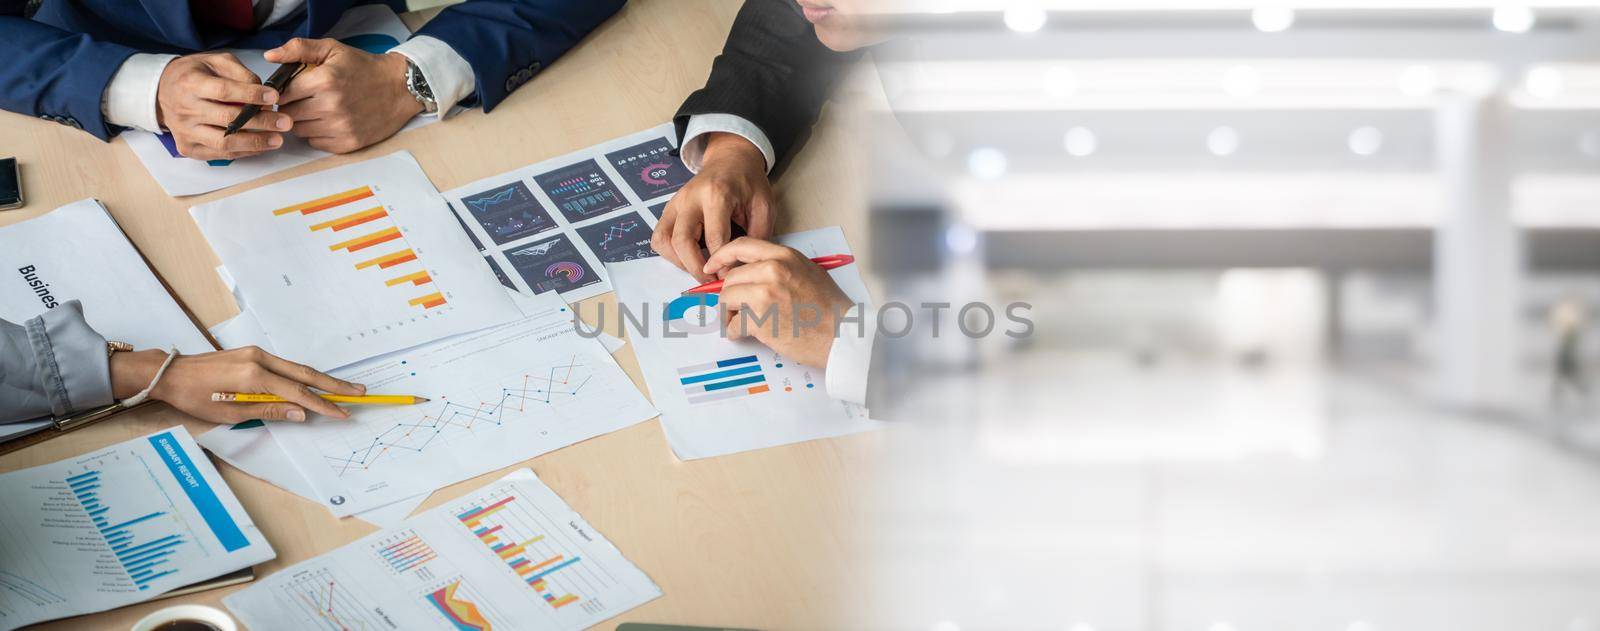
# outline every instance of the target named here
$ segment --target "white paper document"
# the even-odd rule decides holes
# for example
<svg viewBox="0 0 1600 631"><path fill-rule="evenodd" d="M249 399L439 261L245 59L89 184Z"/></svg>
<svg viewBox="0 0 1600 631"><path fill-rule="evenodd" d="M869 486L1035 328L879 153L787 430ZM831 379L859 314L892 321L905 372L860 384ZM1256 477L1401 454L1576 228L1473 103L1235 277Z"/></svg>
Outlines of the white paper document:
<svg viewBox="0 0 1600 631"><path fill-rule="evenodd" d="M5 497L5 509L0 512L0 629L12 629L50 619L106 610L154 598L164 592L274 559L275 553L186 430L179 426L55 463L0 475L0 497Z"/></svg>
<svg viewBox="0 0 1600 631"><path fill-rule="evenodd" d="M284 134L284 144L279 149L255 156L234 160L196 160L182 156L170 133L155 134L143 131L129 130L121 135L150 173L170 196L196 195L244 182L330 155L311 146L291 133ZM411 33L390 7L380 4L351 7L324 37L336 39L348 45L373 53L382 53L410 38ZM261 50L224 49L262 79L268 78L278 65L266 61ZM406 129L437 121L435 116L422 116L412 120Z"/></svg>
<svg viewBox="0 0 1600 631"><path fill-rule="evenodd" d="M255 420L224 427L217 427L200 435L196 440L201 447L244 472L314 502L319 502L319 496L300 472L281 445L266 428L263 421ZM416 496L354 514L353 517L381 527L391 527L400 523L425 501L430 493L421 493Z"/></svg>
<svg viewBox="0 0 1600 631"><path fill-rule="evenodd" d="M574 631L592 626L660 596L662 591L612 544L525 468L481 490L326 554L289 567L223 599L224 604L252 631L299 631L308 629L421 630Z"/></svg>
<svg viewBox="0 0 1600 631"><path fill-rule="evenodd" d="M521 314L460 230L410 153L397 153L293 179L192 208L190 212L231 276L276 352L285 357L324 370L514 320Z"/></svg>
<svg viewBox="0 0 1600 631"><path fill-rule="evenodd" d="M657 413L598 342L577 335L569 308L552 294L547 312L501 326L417 347L332 372L339 378L365 384L370 392L415 394L433 399L426 404L392 407L356 407L348 420L315 418L305 423L274 423L267 425L327 507L340 517L377 507L508 466L554 450L653 418Z"/></svg>
<svg viewBox="0 0 1600 631"><path fill-rule="evenodd" d="M68 300L81 300L87 322L105 338L128 342L138 348L176 348L186 355L216 350L161 284L112 218L96 200L86 198L32 219L0 228L0 317L20 324Z"/></svg>
<svg viewBox="0 0 1600 631"><path fill-rule="evenodd" d="M606 263L655 257L650 244L651 232L670 198L693 176L678 157L674 125L667 124L453 189L444 193L460 220L459 226L472 240L504 286L535 295L553 291L573 302L610 291L604 268Z"/></svg>
<svg viewBox="0 0 1600 631"><path fill-rule="evenodd" d="M682 459L702 458L863 431L879 427L861 406L832 399L826 392L824 370L795 364L755 340L730 340L723 337L715 295L679 295L683 289L698 284L692 277L661 259L617 263L608 267L617 290L619 307L628 309L650 328L643 330L629 322L629 332L653 402L660 409L662 425L673 451ZM841 230L835 227L781 236L778 241L811 257L851 253ZM869 295L855 264L831 270L830 275L854 302L870 305Z"/></svg>

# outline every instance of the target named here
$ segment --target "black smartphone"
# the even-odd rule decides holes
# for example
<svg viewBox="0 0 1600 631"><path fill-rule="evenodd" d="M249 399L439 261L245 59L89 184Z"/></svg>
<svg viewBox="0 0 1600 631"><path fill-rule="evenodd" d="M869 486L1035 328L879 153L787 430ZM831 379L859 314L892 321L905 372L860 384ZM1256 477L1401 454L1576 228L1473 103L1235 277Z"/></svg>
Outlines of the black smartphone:
<svg viewBox="0 0 1600 631"><path fill-rule="evenodd" d="M19 208L23 206L25 202L23 197L18 164L15 158L0 159L0 210L5 210Z"/></svg>

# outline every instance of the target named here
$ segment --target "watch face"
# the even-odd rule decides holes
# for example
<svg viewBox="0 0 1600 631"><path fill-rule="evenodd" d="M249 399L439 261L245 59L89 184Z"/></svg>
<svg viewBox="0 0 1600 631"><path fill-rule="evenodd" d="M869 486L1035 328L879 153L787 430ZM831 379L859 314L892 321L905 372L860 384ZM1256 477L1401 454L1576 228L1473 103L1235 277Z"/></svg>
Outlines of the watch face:
<svg viewBox="0 0 1600 631"><path fill-rule="evenodd" d="M431 113L437 110L436 100L424 76L415 64L407 61L407 88L415 98L424 105L425 111Z"/></svg>

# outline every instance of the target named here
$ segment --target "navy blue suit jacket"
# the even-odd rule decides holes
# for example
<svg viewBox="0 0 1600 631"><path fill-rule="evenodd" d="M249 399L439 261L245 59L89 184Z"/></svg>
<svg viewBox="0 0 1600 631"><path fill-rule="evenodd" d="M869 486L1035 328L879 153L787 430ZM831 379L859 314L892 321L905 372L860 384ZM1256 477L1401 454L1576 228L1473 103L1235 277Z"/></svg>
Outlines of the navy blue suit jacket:
<svg viewBox="0 0 1600 631"><path fill-rule="evenodd" d="M185 54L221 48L272 48L294 37L319 37L335 24L347 8L377 0L309 0L297 17L252 33L227 33L196 26L188 0L44 0L30 16L24 15L25 0L0 0L0 109L35 116L81 128L105 140L121 130L102 119L101 100L107 84L125 59L138 52ZM471 65L476 81L476 100L488 111L621 8L626 0L470 0L447 8L416 32L446 42ZM402 12L403 0L383 1Z"/></svg>

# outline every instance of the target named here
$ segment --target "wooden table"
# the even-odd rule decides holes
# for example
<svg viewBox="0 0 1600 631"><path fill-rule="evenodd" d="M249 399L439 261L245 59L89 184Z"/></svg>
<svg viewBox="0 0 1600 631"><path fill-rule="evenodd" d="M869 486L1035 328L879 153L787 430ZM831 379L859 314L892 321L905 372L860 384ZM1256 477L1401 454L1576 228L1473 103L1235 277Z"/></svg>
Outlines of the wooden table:
<svg viewBox="0 0 1600 631"><path fill-rule="evenodd" d="M208 328L238 313L236 305L213 271L218 260L186 212L189 207L262 185L403 149L411 151L440 191L666 122L686 95L702 84L739 7L738 0L635 0L591 37L488 115L474 109L442 123L414 130L352 155L331 157L211 194L178 199L166 195L121 140L106 144L78 130L0 111L0 154L19 157L29 206L0 214L0 225L20 221L86 197L100 198L184 306ZM873 433L689 462L674 458L656 421L651 421L523 462L609 538L663 589L665 596L601 625L608 629L623 621L775 628L838 628L847 611L862 604L865 583L852 562L851 535L862 512L855 501L882 439ZM780 232L843 224L859 255L865 243L858 198L847 185L860 170L844 124L849 117L840 109L826 114L808 145L777 185L785 209ZM263 576L353 541L376 529L355 519L337 520L325 509L217 461L218 468L279 555L257 569ZM162 405L149 407L0 458L0 472L43 464L183 423L196 435L213 427ZM126 629L150 611L181 602L219 604L234 587L39 626L43 629ZM490 482L510 469L443 488L423 505L428 509ZM643 382L629 345L617 357L642 392ZM578 305L581 314L614 297L608 294ZM412 27L426 18L408 14Z"/></svg>

